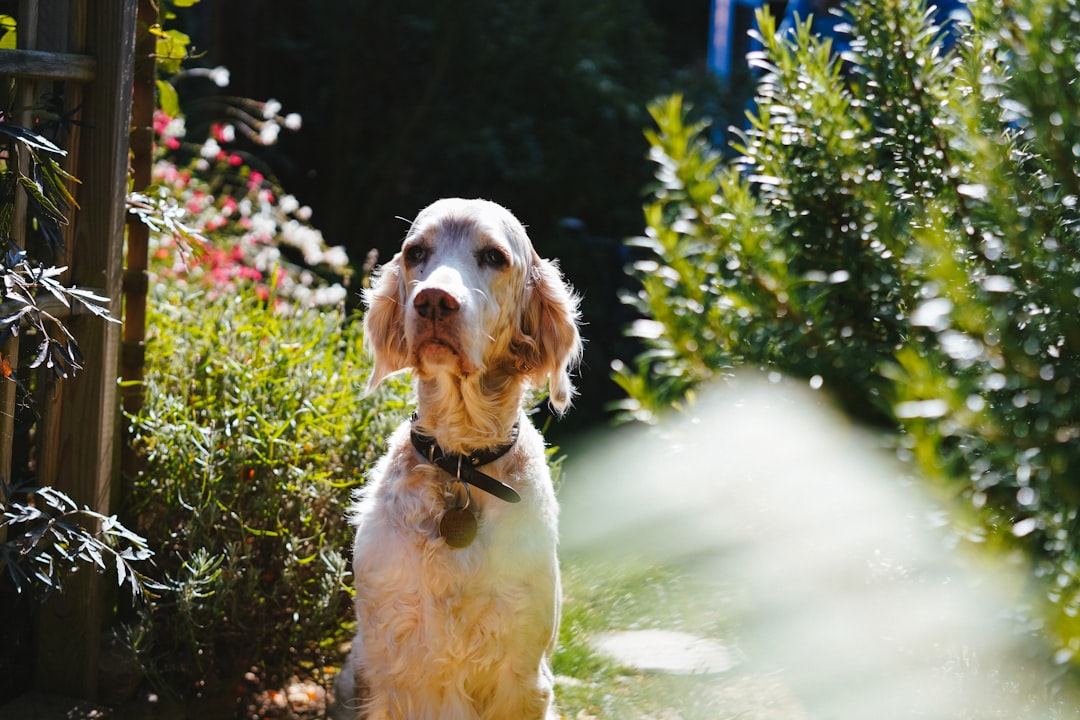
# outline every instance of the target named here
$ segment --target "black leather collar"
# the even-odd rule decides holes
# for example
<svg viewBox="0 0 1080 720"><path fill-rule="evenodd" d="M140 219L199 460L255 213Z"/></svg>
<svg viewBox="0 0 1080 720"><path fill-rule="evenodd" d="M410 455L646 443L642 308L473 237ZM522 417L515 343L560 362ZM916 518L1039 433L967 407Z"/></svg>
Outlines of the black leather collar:
<svg viewBox="0 0 1080 720"><path fill-rule="evenodd" d="M445 452L434 438L421 434L414 428L411 432L411 440L413 445L425 460L435 465L456 478L510 503L517 503L522 499L514 488L484 473L480 472L477 468L495 461L507 453L516 444L520 425L516 422L507 443L475 451L467 455Z"/></svg>

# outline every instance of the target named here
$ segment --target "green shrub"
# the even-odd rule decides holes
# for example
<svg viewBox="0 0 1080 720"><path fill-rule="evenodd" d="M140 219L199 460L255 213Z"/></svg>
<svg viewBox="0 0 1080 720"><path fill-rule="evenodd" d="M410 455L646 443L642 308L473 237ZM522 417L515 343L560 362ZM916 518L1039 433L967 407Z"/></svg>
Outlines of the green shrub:
<svg viewBox="0 0 1080 720"><path fill-rule="evenodd" d="M648 419L691 396L696 385L744 365L803 378L830 393L855 417L895 432L897 451L957 502L954 520L957 537L1026 552L1046 602L1040 609L1059 647L1059 662L1080 650L1080 577L1076 474L1080 468L1080 407L1072 384L1080 380L1080 241L1076 199L1080 194L1080 42L1074 30L1080 7L1075 0L976 1L970 7L973 19L949 50L922 3L866 1L845 5L851 29L851 48L840 57L805 24L780 36L767 14L759 17L764 52L753 61L763 72L754 111L734 148L740 157L726 162L675 97L652 106L658 130L649 134L658 179L645 213L648 234L634 243L649 253L635 267L643 288L632 300L645 317L630 329L647 347L634 364L615 364L628 415Z"/></svg>
<svg viewBox="0 0 1080 720"><path fill-rule="evenodd" d="M145 409L131 420L135 443L145 457L145 466L128 491L129 511L155 550L159 567L174 588L151 605L145 627L155 671L182 683L213 676L231 682L254 663L270 674L322 667L324 650L343 640L351 608L347 581L352 534L346 518L350 495L380 451L384 436L404 414L403 386L391 384L372 397L363 397L369 366L361 351L361 324L340 310L277 306L260 299L252 282L229 293L209 293L184 284L166 283L154 287L147 357Z"/></svg>

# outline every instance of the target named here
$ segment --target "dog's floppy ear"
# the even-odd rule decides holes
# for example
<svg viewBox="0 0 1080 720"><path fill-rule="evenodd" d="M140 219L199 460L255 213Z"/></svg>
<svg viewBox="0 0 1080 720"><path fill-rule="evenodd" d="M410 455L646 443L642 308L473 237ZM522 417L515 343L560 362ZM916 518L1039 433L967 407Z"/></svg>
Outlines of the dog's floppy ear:
<svg viewBox="0 0 1080 720"><path fill-rule="evenodd" d="M538 388L549 380L549 398L552 408L561 414L568 408L575 391L569 375L581 359L582 343L578 328L579 313L578 309L579 299L564 281L555 263L534 256L525 291L525 305L521 325L522 336L516 344L519 367Z"/></svg>
<svg viewBox="0 0 1080 720"><path fill-rule="evenodd" d="M400 253L374 273L371 287L364 290L363 296L367 309L364 318L364 344L373 356L374 362L367 389L369 393L386 377L408 367L408 350L405 334L403 306L405 297L400 270Z"/></svg>

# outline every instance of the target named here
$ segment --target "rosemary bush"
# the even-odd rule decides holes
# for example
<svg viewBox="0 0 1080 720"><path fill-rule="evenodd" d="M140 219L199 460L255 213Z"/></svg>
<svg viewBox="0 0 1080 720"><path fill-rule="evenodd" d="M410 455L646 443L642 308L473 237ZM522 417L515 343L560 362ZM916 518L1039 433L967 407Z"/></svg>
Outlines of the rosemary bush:
<svg viewBox="0 0 1080 720"><path fill-rule="evenodd" d="M148 656L158 658L151 670L184 682L210 677L235 678L254 663L270 675L321 667L326 648L335 656L349 617L350 528L346 517L350 496L379 452L384 435L404 413L403 387L392 385L371 399L363 396L369 366L361 350L361 324L338 309L274 308L257 295L254 282L223 295L162 282L154 290L147 357L146 406L131 422L136 444L145 457L145 467L129 488L129 512L156 552L157 565L172 589L151 604L145 623Z"/></svg>

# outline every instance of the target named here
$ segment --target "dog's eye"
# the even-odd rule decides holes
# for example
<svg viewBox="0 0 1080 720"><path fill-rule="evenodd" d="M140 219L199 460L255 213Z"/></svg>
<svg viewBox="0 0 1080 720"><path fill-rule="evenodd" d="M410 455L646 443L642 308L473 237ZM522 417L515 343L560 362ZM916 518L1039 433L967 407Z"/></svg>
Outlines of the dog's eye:
<svg viewBox="0 0 1080 720"><path fill-rule="evenodd" d="M480 264L497 269L505 267L510 263L505 253L500 249L492 247L480 251L478 258Z"/></svg>
<svg viewBox="0 0 1080 720"><path fill-rule="evenodd" d="M405 260L408 265L417 265L427 259L429 252L428 248L422 245L412 245L405 250L404 255Z"/></svg>

